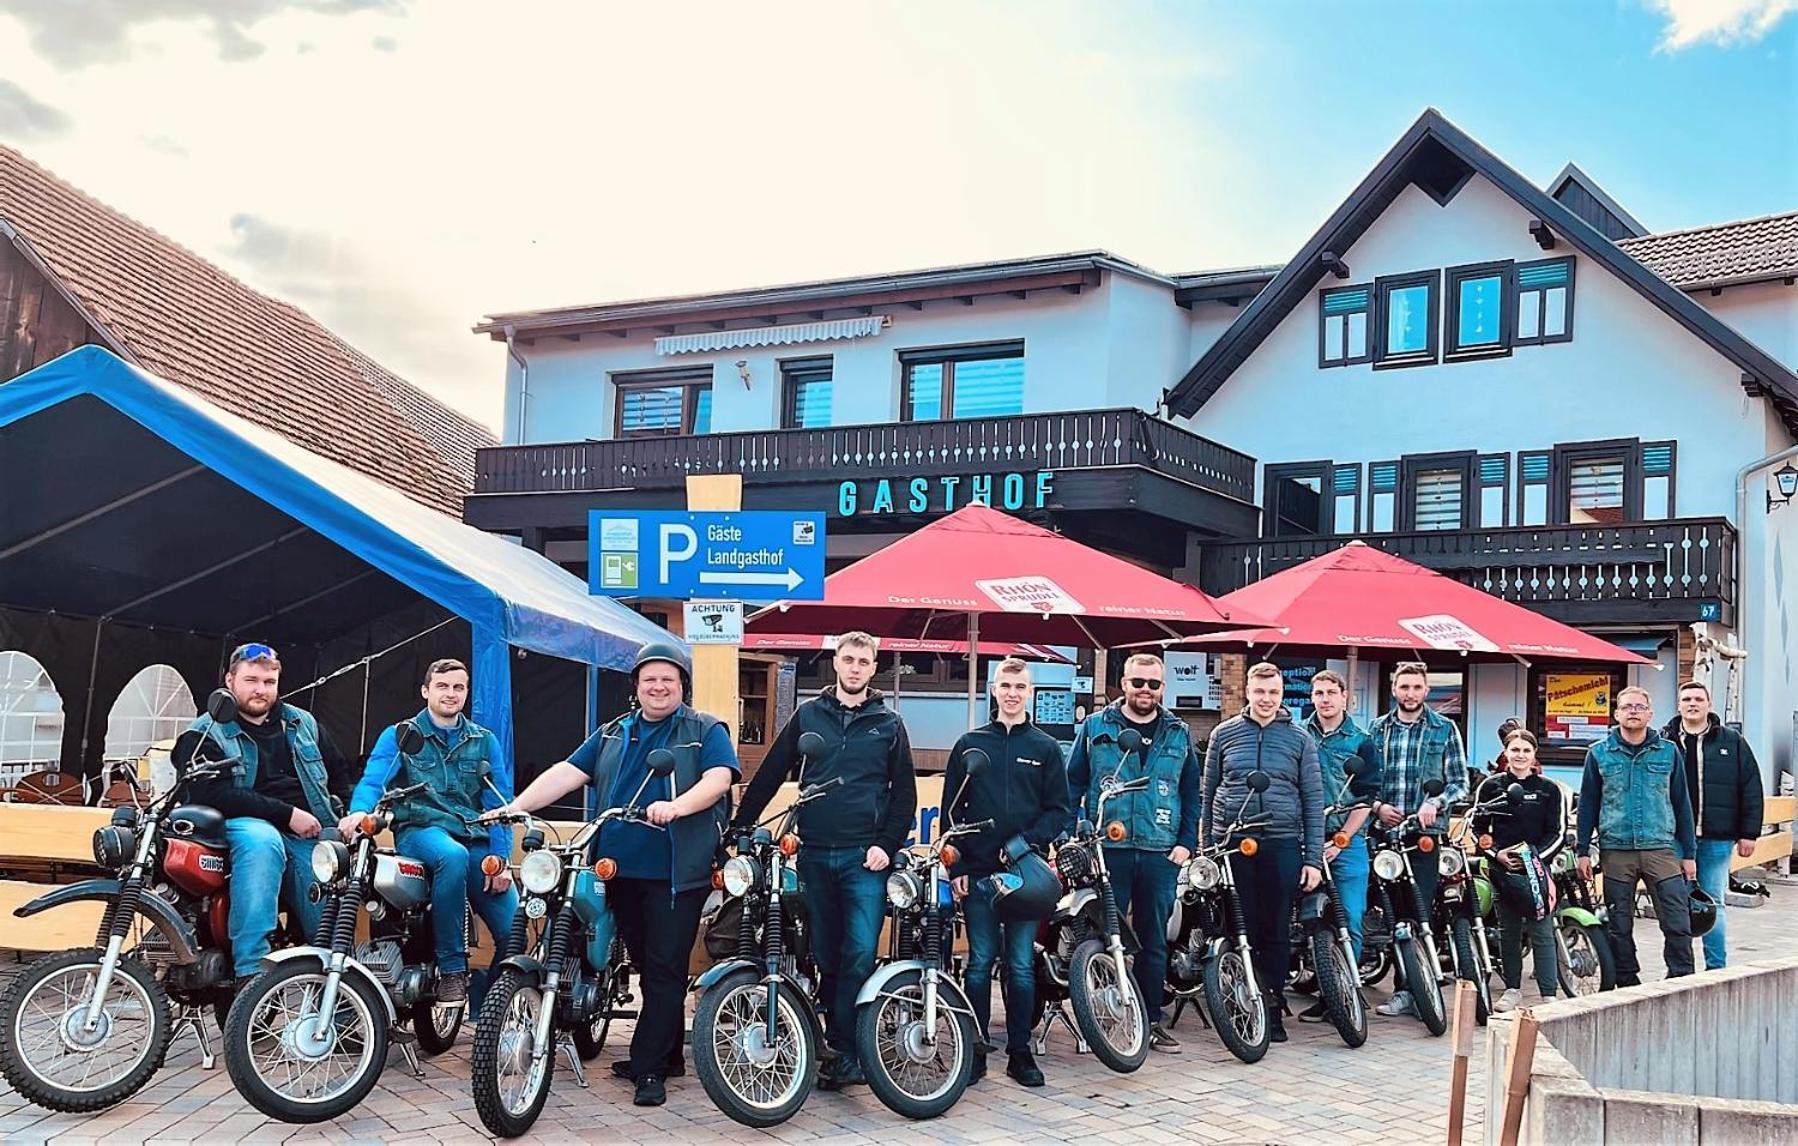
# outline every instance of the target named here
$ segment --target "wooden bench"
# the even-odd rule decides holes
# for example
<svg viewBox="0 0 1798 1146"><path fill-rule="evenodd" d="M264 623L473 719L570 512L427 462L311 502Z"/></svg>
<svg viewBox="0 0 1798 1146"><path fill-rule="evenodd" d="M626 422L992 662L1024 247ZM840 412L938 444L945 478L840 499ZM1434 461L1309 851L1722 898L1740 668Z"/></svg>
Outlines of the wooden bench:
<svg viewBox="0 0 1798 1146"><path fill-rule="evenodd" d="M1791 862L1794 850L1794 820L1798 818L1798 796L1769 796L1764 799L1763 833L1756 842L1755 852L1745 857L1734 853L1731 858L1731 872L1772 863L1783 874L1791 874Z"/></svg>

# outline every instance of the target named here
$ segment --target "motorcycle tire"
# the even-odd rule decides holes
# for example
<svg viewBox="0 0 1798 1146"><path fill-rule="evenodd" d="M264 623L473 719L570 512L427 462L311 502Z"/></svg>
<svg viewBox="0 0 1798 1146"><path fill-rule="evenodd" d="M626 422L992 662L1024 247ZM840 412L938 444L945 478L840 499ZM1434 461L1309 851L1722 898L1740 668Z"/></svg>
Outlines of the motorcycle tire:
<svg viewBox="0 0 1798 1146"><path fill-rule="evenodd" d="M498 1137L515 1138L528 1133L541 1113L550 1091L556 1056L553 1048L539 1060L533 1058L532 1071L519 1091L520 1103L507 1107L499 1075L503 1066L502 1057L509 1018L522 1001L525 1005L520 1022L531 1022L545 1002L532 976L515 968L506 968L493 980L482 1002L471 1051L471 1085L477 1112L485 1127ZM515 1034L512 1045L521 1049L529 1046L529 1039L519 1040ZM535 1073L535 1062L542 1061L541 1073Z"/></svg>
<svg viewBox="0 0 1798 1146"><path fill-rule="evenodd" d="M1271 1039L1266 997L1261 989L1248 990L1247 1008L1232 1004L1241 1002L1247 980L1248 961L1240 950L1232 946L1224 948L1217 956L1205 958L1202 967L1203 996L1211 1024L1228 1050L1241 1061L1252 1064L1260 1060L1267 1052Z"/></svg>
<svg viewBox="0 0 1798 1146"><path fill-rule="evenodd" d="M1350 967L1334 936L1320 927L1310 934L1311 963L1317 970L1318 985L1328 1018L1348 1047L1355 1048L1362 1046L1367 1038L1367 1009Z"/></svg>
<svg viewBox="0 0 1798 1146"><path fill-rule="evenodd" d="M903 1028L920 1022L925 999L921 971L912 971L889 980L881 994L860 1008L857 1023L857 1052L871 1091L886 1107L914 1121L935 1118L955 1106L969 1085L975 1053L975 1030L970 1015L947 1009L953 998L947 991L940 992L935 1058L945 1064L936 1085L923 1093L900 1079L905 1067L919 1065L906 1053L912 1042Z"/></svg>
<svg viewBox="0 0 1798 1146"><path fill-rule="evenodd" d="M128 956L120 958L109 998L123 988L126 1000L135 994L147 1021L141 1049L118 1078L93 1088L64 1086L46 1077L25 1057L16 1035L24 1006L36 988L55 976L72 974L97 976L106 952L97 947L70 949L37 960L10 981L0 999L0 1029L7 1033L0 1041L0 1074L21 1096L44 1108L67 1113L89 1113L117 1104L141 1089L163 1063L174 1029L171 1004L163 987L143 964ZM108 1022L102 1028L109 1037L113 1028L110 1010L102 1008Z"/></svg>
<svg viewBox="0 0 1798 1146"><path fill-rule="evenodd" d="M717 981L701 996L695 1012L691 1050L695 1071L708 1096L723 1113L742 1125L765 1128L781 1124L798 1112L815 1088L819 1063L818 1033L806 1005L793 985L783 980L777 987L777 1020L792 1034L792 1061L786 1081L772 1097L761 1101L736 1091L720 1057L720 1050L737 1046L748 1028L766 1022L766 986L755 972L745 970Z"/></svg>
<svg viewBox="0 0 1798 1146"><path fill-rule="evenodd" d="M297 1099L282 1093L264 1079L256 1065L258 1058L251 1041L258 1036L257 1019L265 999L298 978L317 978L322 985L328 974L315 959L302 958L280 963L261 973L241 990L229 1013L224 1047L227 1069L239 1093L264 1115L290 1123L305 1124L331 1120L358 1106L374 1088L385 1066L391 1039L386 1000L360 976L344 973L338 982L339 1006L347 1005L362 1028L364 1051L350 1082L339 1091L314 1099ZM281 1033L267 1029L261 1034L274 1037L277 1043L285 1041Z"/></svg>
<svg viewBox="0 0 1798 1146"><path fill-rule="evenodd" d="M1146 1008L1133 975L1125 974L1122 983L1116 983L1117 967L1103 940L1095 938L1083 941L1075 950L1069 968L1069 997L1077 1027L1093 1053L1107 1068L1120 1073L1132 1073L1142 1066L1149 1052L1149 1026ZM1115 1016L1124 1020L1116 1026L1115 1035L1106 1024Z"/></svg>
<svg viewBox="0 0 1798 1146"><path fill-rule="evenodd" d="M1466 918L1456 918L1452 926L1452 940L1453 960L1457 977L1474 984L1476 1003L1476 1025L1487 1025L1492 1005L1489 968L1483 966L1472 933L1471 925Z"/></svg>
<svg viewBox="0 0 1798 1146"><path fill-rule="evenodd" d="M1431 1035L1439 1037L1447 1031L1447 1017L1437 969L1431 966L1421 941L1415 938L1395 940L1398 961L1405 987L1411 994L1416 1012Z"/></svg>
<svg viewBox="0 0 1798 1146"><path fill-rule="evenodd" d="M1561 942L1557 943L1557 976L1559 989L1567 997L1571 998L1594 992L1576 990L1574 983L1582 981L1574 975L1567 955L1576 944L1590 947L1597 966L1599 980L1597 990L1601 992L1616 989L1615 958L1608 931L1601 925L1584 925L1566 919L1557 926Z"/></svg>
<svg viewBox="0 0 1798 1146"><path fill-rule="evenodd" d="M412 1005L409 1017L420 1053L428 1058L449 1050L455 1043L466 1016L466 1007L456 1005L440 1006L426 998Z"/></svg>

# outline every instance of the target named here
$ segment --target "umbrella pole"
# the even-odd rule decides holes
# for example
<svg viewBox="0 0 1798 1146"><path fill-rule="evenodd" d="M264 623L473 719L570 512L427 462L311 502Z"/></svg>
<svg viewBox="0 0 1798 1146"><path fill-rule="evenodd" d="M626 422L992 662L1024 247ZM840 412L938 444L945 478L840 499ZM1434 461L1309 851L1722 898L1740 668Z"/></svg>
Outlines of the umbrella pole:
<svg viewBox="0 0 1798 1146"><path fill-rule="evenodd" d="M967 655L969 676L968 693L968 727L970 731L980 725L977 720L978 688L977 671L979 662L978 655L979 633L979 612L969 613L967 629L968 647Z"/></svg>
<svg viewBox="0 0 1798 1146"><path fill-rule="evenodd" d="M1358 709L1358 645L1350 645L1347 650L1349 694L1347 700L1352 710Z"/></svg>

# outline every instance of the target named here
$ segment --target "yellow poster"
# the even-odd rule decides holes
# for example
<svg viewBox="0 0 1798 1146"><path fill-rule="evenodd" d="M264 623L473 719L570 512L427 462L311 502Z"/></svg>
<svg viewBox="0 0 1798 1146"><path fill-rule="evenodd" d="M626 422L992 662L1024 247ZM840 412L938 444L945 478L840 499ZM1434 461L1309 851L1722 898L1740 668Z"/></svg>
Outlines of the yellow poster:
<svg viewBox="0 0 1798 1146"><path fill-rule="evenodd" d="M1546 675L1545 715L1551 719L1558 717L1608 717L1611 709L1612 676L1607 673L1552 673Z"/></svg>

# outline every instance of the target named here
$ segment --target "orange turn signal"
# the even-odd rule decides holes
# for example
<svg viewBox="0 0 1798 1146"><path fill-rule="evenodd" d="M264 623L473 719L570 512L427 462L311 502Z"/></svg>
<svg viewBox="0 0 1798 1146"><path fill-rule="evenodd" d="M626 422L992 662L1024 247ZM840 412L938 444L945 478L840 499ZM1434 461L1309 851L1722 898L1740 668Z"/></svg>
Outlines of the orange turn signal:
<svg viewBox="0 0 1798 1146"><path fill-rule="evenodd" d="M788 833L782 836L779 841L779 848L782 854L790 858L795 856L800 846L800 839L796 834Z"/></svg>
<svg viewBox="0 0 1798 1146"><path fill-rule="evenodd" d="M1113 821L1107 825L1105 834L1108 840L1115 843L1124 841L1127 837L1127 829L1121 821Z"/></svg>
<svg viewBox="0 0 1798 1146"><path fill-rule="evenodd" d="M1247 857L1251 857L1257 854L1259 847L1257 839L1252 838L1245 838L1239 842L1238 849L1240 853Z"/></svg>
<svg viewBox="0 0 1798 1146"><path fill-rule="evenodd" d="M610 857L601 857L594 862L593 871L596 878L602 881L610 880L617 874L618 866L617 861Z"/></svg>
<svg viewBox="0 0 1798 1146"><path fill-rule="evenodd" d="M366 814L360 819L358 827L361 834L372 837L377 833L377 819L371 814Z"/></svg>
<svg viewBox="0 0 1798 1146"><path fill-rule="evenodd" d="M1478 846L1482 849L1488 850L1492 848L1494 841L1493 836L1489 833L1480 835L1478 842Z"/></svg>
<svg viewBox="0 0 1798 1146"><path fill-rule="evenodd" d="M1351 838L1346 832L1337 832L1332 838L1331 842L1339 851L1345 849L1349 846Z"/></svg>
<svg viewBox="0 0 1798 1146"><path fill-rule="evenodd" d="M959 849L946 843L940 850L940 856L943 864L948 867L953 867L959 862L960 856Z"/></svg>
<svg viewBox="0 0 1798 1146"><path fill-rule="evenodd" d="M711 879L711 885L714 890L723 890L723 878L721 870L714 870Z"/></svg>
<svg viewBox="0 0 1798 1146"><path fill-rule="evenodd" d="M498 875L505 868L505 861L497 855L488 855L481 861L481 870L484 875L490 877Z"/></svg>
<svg viewBox="0 0 1798 1146"><path fill-rule="evenodd" d="M1425 835L1419 838L1417 845L1419 850L1427 854L1433 852L1436 847L1436 842L1433 836Z"/></svg>

